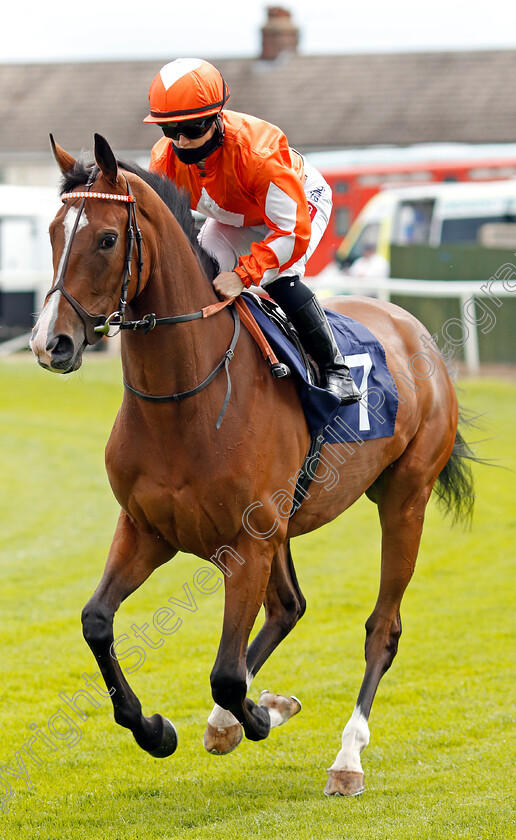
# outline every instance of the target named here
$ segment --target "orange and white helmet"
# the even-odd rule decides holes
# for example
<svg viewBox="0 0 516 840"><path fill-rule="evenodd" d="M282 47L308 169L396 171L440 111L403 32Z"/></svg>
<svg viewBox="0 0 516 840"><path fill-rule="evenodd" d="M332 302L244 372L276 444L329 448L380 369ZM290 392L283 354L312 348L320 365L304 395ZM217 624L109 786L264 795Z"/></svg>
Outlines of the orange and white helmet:
<svg viewBox="0 0 516 840"><path fill-rule="evenodd" d="M229 97L229 89L219 71L207 61L195 58L179 58L165 65L153 80L149 90L150 113L143 121L150 123L161 123L169 121L183 121L199 119L219 113Z"/></svg>

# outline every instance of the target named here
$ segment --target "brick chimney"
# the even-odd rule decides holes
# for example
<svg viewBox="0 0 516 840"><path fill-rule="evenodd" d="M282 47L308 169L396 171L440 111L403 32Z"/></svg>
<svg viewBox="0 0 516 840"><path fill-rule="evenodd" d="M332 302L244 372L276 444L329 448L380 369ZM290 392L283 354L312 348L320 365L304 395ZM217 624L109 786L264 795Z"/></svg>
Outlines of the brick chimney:
<svg viewBox="0 0 516 840"><path fill-rule="evenodd" d="M287 52L296 53L299 40L299 31L292 21L291 14L288 10L275 6L267 7L267 23L261 28L262 36L262 45L261 60L266 60L271 61L275 59L283 52Z"/></svg>

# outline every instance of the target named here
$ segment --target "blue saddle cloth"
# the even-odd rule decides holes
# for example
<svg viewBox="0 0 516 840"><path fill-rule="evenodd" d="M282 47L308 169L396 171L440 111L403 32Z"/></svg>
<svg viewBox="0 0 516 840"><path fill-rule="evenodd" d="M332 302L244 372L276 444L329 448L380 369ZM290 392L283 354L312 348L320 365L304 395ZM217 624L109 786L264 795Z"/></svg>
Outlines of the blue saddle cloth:
<svg viewBox="0 0 516 840"><path fill-rule="evenodd" d="M312 437L322 436L321 443L337 443L341 440L363 440L393 436L399 398L396 386L387 366L384 348L378 340L363 324L332 310L325 310L340 350L355 382L364 396L361 402L341 407L338 397L310 383L304 364L297 350L279 329L256 304L252 296L245 294L243 298L268 340L279 360L287 364L298 381L301 401Z"/></svg>

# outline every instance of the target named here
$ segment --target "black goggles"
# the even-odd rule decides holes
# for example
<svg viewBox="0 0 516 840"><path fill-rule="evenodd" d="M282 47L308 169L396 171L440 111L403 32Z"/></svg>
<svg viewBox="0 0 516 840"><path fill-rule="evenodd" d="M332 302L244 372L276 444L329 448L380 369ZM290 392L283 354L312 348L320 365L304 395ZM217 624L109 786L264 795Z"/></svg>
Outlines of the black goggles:
<svg viewBox="0 0 516 840"><path fill-rule="evenodd" d="M209 129L211 125L215 122L217 115L211 115L202 120L194 120L179 122L158 123L164 135L173 140L177 140L181 134L191 140L198 139L204 135Z"/></svg>

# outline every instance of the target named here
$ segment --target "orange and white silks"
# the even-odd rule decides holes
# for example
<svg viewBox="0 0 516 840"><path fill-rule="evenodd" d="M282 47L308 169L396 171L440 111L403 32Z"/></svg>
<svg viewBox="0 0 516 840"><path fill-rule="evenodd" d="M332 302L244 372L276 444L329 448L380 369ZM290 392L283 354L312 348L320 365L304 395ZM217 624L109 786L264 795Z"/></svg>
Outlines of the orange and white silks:
<svg viewBox="0 0 516 840"><path fill-rule="evenodd" d="M224 224L236 227L257 227L265 225L268 229L267 235L260 241L251 243L251 254L240 256L235 270L247 287L269 282L304 256L310 243L311 229L310 211L303 186L305 177L303 157L289 147L287 139L279 128L255 117L230 111L222 111L225 134L223 145L206 158L204 170L182 163L173 152L171 139L164 137L153 146L150 168L166 176L190 194L193 209Z"/></svg>

